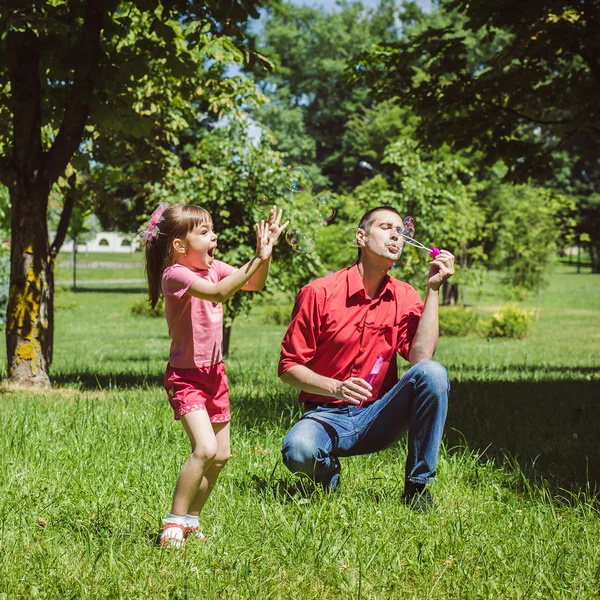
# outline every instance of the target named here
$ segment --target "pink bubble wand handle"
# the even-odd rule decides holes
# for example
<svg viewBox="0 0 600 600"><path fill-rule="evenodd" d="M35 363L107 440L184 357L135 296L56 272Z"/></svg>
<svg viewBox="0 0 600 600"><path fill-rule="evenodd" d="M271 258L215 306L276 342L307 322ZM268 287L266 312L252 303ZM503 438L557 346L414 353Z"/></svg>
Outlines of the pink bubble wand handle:
<svg viewBox="0 0 600 600"><path fill-rule="evenodd" d="M384 361L384 356L379 356L373 366L371 371L367 377L366 382L370 385L373 383L379 373ZM356 408L361 408L365 401L360 401Z"/></svg>

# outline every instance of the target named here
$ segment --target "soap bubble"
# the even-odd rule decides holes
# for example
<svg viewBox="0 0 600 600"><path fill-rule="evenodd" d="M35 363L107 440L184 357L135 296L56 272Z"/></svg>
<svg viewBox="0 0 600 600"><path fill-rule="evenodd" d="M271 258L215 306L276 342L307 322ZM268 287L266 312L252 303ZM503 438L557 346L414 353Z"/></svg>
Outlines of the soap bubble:
<svg viewBox="0 0 600 600"><path fill-rule="evenodd" d="M311 211L316 217L318 221L326 223L332 220L336 213L336 208L332 204L330 197L326 195L314 197L311 203Z"/></svg>
<svg viewBox="0 0 600 600"><path fill-rule="evenodd" d="M315 242L311 236L306 233L300 232L296 237L291 247L296 252L300 254L306 253L312 250L316 246Z"/></svg>
<svg viewBox="0 0 600 600"><path fill-rule="evenodd" d="M298 228L294 228L286 232L286 241L295 252L302 254L314 249L315 243L311 236Z"/></svg>
<svg viewBox="0 0 600 600"><path fill-rule="evenodd" d="M285 237L286 241L289 245L293 245L295 242L296 236L301 233L300 229L296 228L289 228L286 232Z"/></svg>
<svg viewBox="0 0 600 600"><path fill-rule="evenodd" d="M407 216L403 221L403 234L410 239L414 238L415 231L415 227L414 220L411 216Z"/></svg>
<svg viewBox="0 0 600 600"><path fill-rule="evenodd" d="M253 205L256 210L261 213L268 213L273 205L273 203L268 197L263 195L260 195L255 198Z"/></svg>
<svg viewBox="0 0 600 600"><path fill-rule="evenodd" d="M293 167L286 173L285 180L285 184L288 189L293 192L308 192L313 188L313 183L310 175L307 170L301 167Z"/></svg>

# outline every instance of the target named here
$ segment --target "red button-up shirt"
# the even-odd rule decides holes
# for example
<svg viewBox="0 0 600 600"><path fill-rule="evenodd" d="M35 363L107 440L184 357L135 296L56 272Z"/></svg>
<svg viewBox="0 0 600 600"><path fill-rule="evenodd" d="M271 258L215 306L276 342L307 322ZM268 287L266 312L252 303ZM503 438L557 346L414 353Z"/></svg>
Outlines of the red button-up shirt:
<svg viewBox="0 0 600 600"><path fill-rule="evenodd" d="M297 297L290 324L282 342L282 350L278 370L279 376L295 365L304 365L320 375L343 381L353 376L367 379L378 357L382 355L384 362L372 384L372 400L382 397L398 381L396 358L397 352L407 361L423 308L423 303L418 293L411 286L387 275L378 293L373 299L367 295L356 263L351 267L314 281L302 288ZM347 404L346 401L302 391L299 397L300 402L319 402Z"/></svg>

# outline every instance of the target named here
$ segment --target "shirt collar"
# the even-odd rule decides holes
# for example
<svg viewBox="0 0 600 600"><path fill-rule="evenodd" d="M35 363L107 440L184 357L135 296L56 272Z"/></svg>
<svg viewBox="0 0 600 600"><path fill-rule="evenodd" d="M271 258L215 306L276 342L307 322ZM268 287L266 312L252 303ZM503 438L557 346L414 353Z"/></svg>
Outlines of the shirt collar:
<svg viewBox="0 0 600 600"><path fill-rule="evenodd" d="M365 298L367 297L366 291L358 268L358 263L356 263L347 270L348 292L348 296L349 298L358 293L362 293ZM392 283L389 275L385 275L382 288L377 298L393 297Z"/></svg>

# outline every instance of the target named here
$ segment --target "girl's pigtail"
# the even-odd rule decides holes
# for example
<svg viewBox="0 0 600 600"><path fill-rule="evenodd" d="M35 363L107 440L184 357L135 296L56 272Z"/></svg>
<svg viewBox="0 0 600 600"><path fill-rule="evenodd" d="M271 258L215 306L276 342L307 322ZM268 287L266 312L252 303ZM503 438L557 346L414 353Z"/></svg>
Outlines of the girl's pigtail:
<svg viewBox="0 0 600 600"><path fill-rule="evenodd" d="M166 252L168 245L165 243L166 237L160 228L166 226L164 214L165 210L169 207L168 203L161 203L155 210L151 216L148 224L146 228L140 235L145 241L146 274L148 285L149 301L152 308L154 309L161 295L161 279L163 271L166 265Z"/></svg>
<svg viewBox="0 0 600 600"><path fill-rule="evenodd" d="M146 274L148 285L148 292L151 308L155 308L161 295L161 283L162 273L164 269L165 256L164 249L164 245L157 240L146 243L145 253L146 263Z"/></svg>

